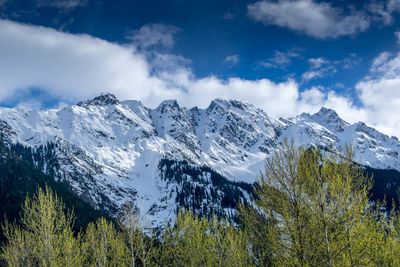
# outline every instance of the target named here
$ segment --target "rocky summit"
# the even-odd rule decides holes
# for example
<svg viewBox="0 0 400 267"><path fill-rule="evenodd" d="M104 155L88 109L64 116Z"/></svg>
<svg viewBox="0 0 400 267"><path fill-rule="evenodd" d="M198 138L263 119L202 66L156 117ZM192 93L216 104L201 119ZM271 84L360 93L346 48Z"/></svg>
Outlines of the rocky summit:
<svg viewBox="0 0 400 267"><path fill-rule="evenodd" d="M350 124L340 118L334 110L323 108L315 114L304 113L294 118L271 118L263 111L246 102L214 99L206 109L181 107L176 100L163 101L156 109L147 108L139 101L119 101L113 94L105 93L93 99L65 108L55 110L37 111L9 108L0 108L0 129L2 141L11 150L57 180L66 182L77 196L94 207L115 216L122 205L132 203L156 226L174 218L180 207L190 208L198 214L206 215L211 213L230 217L234 215L236 205L241 201L250 201L252 186L263 169L266 157L279 148L285 137L294 139L296 145L313 145L342 151L348 143L353 146L356 161L371 168L400 170L400 143L397 138L387 136L361 122Z"/></svg>

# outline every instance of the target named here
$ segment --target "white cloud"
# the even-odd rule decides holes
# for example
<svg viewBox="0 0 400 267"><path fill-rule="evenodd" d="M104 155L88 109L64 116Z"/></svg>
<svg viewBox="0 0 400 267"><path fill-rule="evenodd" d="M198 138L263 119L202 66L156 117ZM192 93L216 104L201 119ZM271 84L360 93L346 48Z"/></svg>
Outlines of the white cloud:
<svg viewBox="0 0 400 267"><path fill-rule="evenodd" d="M162 53L154 51L150 52L147 51L143 53L146 55L148 62L151 66L153 70L153 72L159 73L160 72L167 72L172 73L176 71L180 71L183 68L189 68L190 64L191 64L191 60L187 59L180 55L178 55L167 53Z"/></svg>
<svg viewBox="0 0 400 267"><path fill-rule="evenodd" d="M301 57L301 54L299 49L292 49L290 50L285 52L277 51L274 52L274 56L270 58L265 61L261 61L259 64L265 68L285 68L291 64L292 63L292 59L295 58Z"/></svg>
<svg viewBox="0 0 400 267"><path fill-rule="evenodd" d="M396 55L391 55L390 53L384 52L379 55L374 61L370 71L370 75L366 77L356 85L356 89L359 95L359 98L368 112L368 121L387 133L392 134L400 135L400 82L400 52Z"/></svg>
<svg viewBox="0 0 400 267"><path fill-rule="evenodd" d="M322 57L314 58L309 58L308 61L310 68L309 70L302 74L302 80L306 82L313 79L322 78L326 76L331 75L337 72L339 68L345 70L350 69L359 64L361 60L356 54L351 53L348 57L338 60L331 61L327 59Z"/></svg>
<svg viewBox="0 0 400 267"><path fill-rule="evenodd" d="M382 53L374 59L370 70L372 74L383 73L387 76L390 72L394 70L395 71L396 69L392 62L390 61L392 56L392 54L388 52L384 52Z"/></svg>
<svg viewBox="0 0 400 267"><path fill-rule="evenodd" d="M238 64L240 60L239 55L235 54L236 55L230 55L225 58L223 62L224 63L231 67L232 67Z"/></svg>
<svg viewBox="0 0 400 267"><path fill-rule="evenodd" d="M40 100L36 99L30 99L26 101L22 101L18 103L15 107L19 109L32 110L39 110L43 108L42 103Z"/></svg>
<svg viewBox="0 0 400 267"><path fill-rule="evenodd" d="M308 61L311 66L311 68L315 69L320 68L324 65L329 65L330 63L330 61L324 58L320 57L316 58L312 58L308 59Z"/></svg>
<svg viewBox="0 0 400 267"><path fill-rule="evenodd" d="M324 2L316 2L312 0L280 0L277 2L268 0L264 0L248 5L248 12L250 17L267 25L275 25L288 28L295 31L300 32L319 39L334 38L347 35L352 35L366 30L370 26L370 21L367 15L363 12L352 10L348 15L341 9L333 7L328 3Z"/></svg>
<svg viewBox="0 0 400 267"><path fill-rule="evenodd" d="M0 20L0 100L10 96L17 90L22 90L32 87L40 88L54 95L75 99L85 98L103 90L117 91L123 97L130 95L134 85L139 89L135 91L139 98L146 97L153 87L159 86L159 81L149 75L150 68L143 55L134 52L134 48L114 44L86 35L75 35L63 33L48 28L25 25L4 20Z"/></svg>
<svg viewBox="0 0 400 267"><path fill-rule="evenodd" d="M171 25L157 24L148 24L143 26L138 30L133 31L128 34L127 38L133 41L134 44L140 47L145 49L149 48L153 48L157 46L160 46L164 48L172 48L175 42L173 37L181 30L176 27Z"/></svg>
<svg viewBox="0 0 400 267"><path fill-rule="evenodd" d="M393 18L392 14L393 10L390 10L389 5L389 4L384 5L386 4L383 2L373 2L369 4L368 3L367 9L371 14L371 18L375 21L381 22L385 25L389 25L393 22Z"/></svg>
<svg viewBox="0 0 400 267"><path fill-rule="evenodd" d="M309 70L302 74L302 80L307 82L313 79L321 78L327 75L331 75L336 72L338 71L332 62L324 58L320 57L317 58L312 58L308 59L308 62L310 66Z"/></svg>
<svg viewBox="0 0 400 267"><path fill-rule="evenodd" d="M200 79L196 77L188 66L187 60L180 56L168 54L155 53L155 57L149 62L146 52L140 52L132 45L120 45L112 43L87 35L73 35L42 27L21 24L5 20L0 20L0 86L0 101L5 101L31 88L39 88L54 97L58 98L64 102L74 102L92 97L103 91L109 91L116 94L119 99L137 99L152 107L157 105L164 99L177 99L182 105L206 107L212 99L219 97L230 99L239 99L248 101L264 109L272 116L285 116L294 115L298 113L299 89L298 84L293 80L277 83L264 79L250 81L238 78L232 78L224 80L211 76ZM167 68L165 62L170 64Z"/></svg>
<svg viewBox="0 0 400 267"><path fill-rule="evenodd" d="M322 106L333 109L338 113L338 115L347 121L353 123L359 121L363 121L369 123L367 114L365 109L356 107L351 99L347 97L338 95L337 93L329 89L321 87L313 87L301 93L298 105L298 110L304 112L314 113Z"/></svg>
<svg viewBox="0 0 400 267"><path fill-rule="evenodd" d="M393 58L383 56L375 61L375 65L371 70L379 70L380 79L368 77L357 85L357 89L360 94L360 99L365 108L356 108L351 98L339 95L327 88L316 87L300 92L298 83L290 79L284 82L277 83L268 79L248 80L238 78L220 79L214 76L197 78L188 66L189 62L181 56L157 53L155 59L149 61L146 54L137 50L134 45L121 45L112 43L87 35L73 35L42 27L21 24L0 19L0 101L8 101L15 102L13 98L19 96L31 88L39 88L47 94L61 102L72 103L90 98L105 90L114 93L120 99L136 99L151 107L155 107L164 99L177 99L180 104L189 107L194 106L207 107L213 98L238 99L247 101L263 109L273 117L284 117L296 115L303 111L316 112L322 106L333 108L345 119L351 122L362 120L388 133L400 135L400 102L400 93L396 90L400 85L400 67L400 55ZM40 108L40 99L26 99L16 105ZM171 64L165 68L165 62Z"/></svg>
<svg viewBox="0 0 400 267"><path fill-rule="evenodd" d="M324 77L326 72L322 70L309 70L304 73L303 73L301 77L303 81L310 81L310 80Z"/></svg>
<svg viewBox="0 0 400 267"><path fill-rule="evenodd" d="M294 115L296 111L295 103L298 96L298 85L293 81L275 83L267 79L251 81L235 78L223 80L213 76L200 79L196 78L189 67L186 59L176 55L156 53L156 57L149 61L146 53L138 51L133 45L121 45L112 43L87 35L76 35L60 32L52 29L22 24L0 19L0 88L0 101L5 101L31 88L39 88L52 96L56 97L65 102L74 102L92 97L103 91L109 91L116 94L121 99L137 99L152 107L167 99L177 99L184 105L197 105L203 107L207 106L211 100L217 97L246 100L266 109L273 115ZM287 103L287 107L280 103ZM165 62L170 64L167 68Z"/></svg>

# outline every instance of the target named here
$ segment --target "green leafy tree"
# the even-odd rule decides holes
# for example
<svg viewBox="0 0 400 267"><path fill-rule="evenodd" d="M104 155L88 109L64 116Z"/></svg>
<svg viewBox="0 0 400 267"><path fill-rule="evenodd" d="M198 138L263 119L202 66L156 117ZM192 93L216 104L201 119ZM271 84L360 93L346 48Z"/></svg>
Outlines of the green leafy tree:
<svg viewBox="0 0 400 267"><path fill-rule="evenodd" d="M123 238L120 232L118 232L112 222L108 222L105 218L100 218L94 223L90 223L87 228L85 234L85 240L83 245L86 252L85 254L86 264L93 266L99 266L103 267L108 266L125 266L126 258L128 254L128 250L126 246Z"/></svg>
<svg viewBox="0 0 400 267"><path fill-rule="evenodd" d="M216 262L216 266L251 266L254 264L252 255L250 253L250 245L248 237L241 231L226 219L218 220L214 214L210 222L210 231L209 229L210 236L213 242L213 251L215 252Z"/></svg>
<svg viewBox="0 0 400 267"><path fill-rule="evenodd" d="M82 259L80 251L80 237L75 238L72 231L73 219L73 212L65 213L65 207L61 199L54 194L48 186L43 190L39 189L37 193L32 198L27 197L23 206L22 211L20 226L6 222L3 229L8 242L4 247L2 253L2 257L8 265L15 266L38 265L42 266L79 265Z"/></svg>
<svg viewBox="0 0 400 267"><path fill-rule="evenodd" d="M37 260L32 253L33 241L32 235L29 232L22 230L20 226L15 224L10 224L6 221L3 227L4 234L7 239L7 243L3 245L1 257L5 264L9 266L32 266L37 264Z"/></svg>
<svg viewBox="0 0 400 267"><path fill-rule="evenodd" d="M153 246L153 241L152 236L147 236L144 232L145 230L143 221L141 220L139 210L131 204L128 204L123 207L121 215L119 217L119 226L121 230L123 238L127 246L129 252L126 258L127 264L128 265L133 267L138 265L141 266L147 266L151 259L155 250Z"/></svg>
<svg viewBox="0 0 400 267"><path fill-rule="evenodd" d="M206 218L200 219L190 211L181 211L178 215L175 221L175 227L168 227L163 237L164 238L163 242L166 250L163 254L164 257L161 265L178 266L210 266L214 263L215 259L213 256L212 245L212 240L206 232L208 228L208 221Z"/></svg>
<svg viewBox="0 0 400 267"><path fill-rule="evenodd" d="M183 210L178 215L173 226L168 226L163 236L162 242L163 246L160 255L160 262L157 263L162 266L252 266L251 257L249 253L249 244L246 236L226 220L218 220L215 216L210 220L193 215L193 212Z"/></svg>
<svg viewBox="0 0 400 267"><path fill-rule="evenodd" d="M267 160L265 171L258 181L254 207L241 207L242 220L253 245L253 251L260 265L317 266L348 266L373 265L378 258L377 254L386 244L388 237L382 227L386 224L384 216L379 216L380 212L374 212L368 198L368 191L371 185L370 179L364 176L362 168L352 162L352 151L348 148L344 156L333 153L324 153L320 150L315 148L306 150L302 148L297 149L293 144L286 141L282 149Z"/></svg>

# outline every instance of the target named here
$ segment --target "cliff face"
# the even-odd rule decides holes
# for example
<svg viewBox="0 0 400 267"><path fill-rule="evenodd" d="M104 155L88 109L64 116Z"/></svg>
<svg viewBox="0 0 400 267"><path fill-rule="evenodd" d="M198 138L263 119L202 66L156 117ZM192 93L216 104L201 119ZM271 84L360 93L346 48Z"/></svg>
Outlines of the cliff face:
<svg viewBox="0 0 400 267"><path fill-rule="evenodd" d="M60 110L34 111L0 108L0 129L4 143L17 154L57 180L67 182L79 197L94 207L115 215L121 205L132 201L151 222L159 224L173 218L180 207L189 207L201 214L212 212L225 216L232 216L237 201L248 201L252 185L264 166L265 158L278 148L285 137L294 139L297 145L329 147L339 151L350 143L354 148L356 161L376 169L391 169L400 170L400 142L395 137L389 137L362 123L350 124L339 118L335 111L323 108L317 113L312 115L304 113L294 118L282 119L271 118L264 112L247 103L216 99L205 109L180 107L175 100L164 101L156 109L149 109L137 101L120 101L110 94L103 94L91 100Z"/></svg>

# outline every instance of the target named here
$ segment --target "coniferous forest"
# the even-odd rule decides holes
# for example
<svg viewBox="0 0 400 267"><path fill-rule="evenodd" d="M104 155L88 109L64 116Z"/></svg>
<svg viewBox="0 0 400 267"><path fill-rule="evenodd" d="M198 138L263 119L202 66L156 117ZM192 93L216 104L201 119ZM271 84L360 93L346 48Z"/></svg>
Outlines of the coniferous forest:
<svg viewBox="0 0 400 267"><path fill-rule="evenodd" d="M14 179L1 179L2 203L14 203L14 206L0 206L5 217L2 226L1 264L8 266L362 266L398 266L400 262L400 218L394 201L390 200L394 207L389 208L386 199L381 200L372 194L373 189L379 195L382 188L373 186L373 178L365 174L365 167L353 164L351 148L342 155L311 149L295 148L293 144L286 142L284 149L267 159L265 169L254 188L253 203L239 203L235 222L215 216L199 217L189 210L181 210L173 223L167 223L163 229L154 229L142 222L140 215L132 206L127 205L116 218L110 218L77 200L73 200L65 185L56 183L27 165L20 166L21 160L10 155L2 157L1 172L8 174L2 176ZM24 177L24 182L17 186L10 184L19 182L14 177ZM21 193L26 195L22 202L18 197Z"/></svg>

